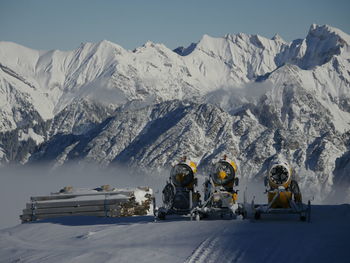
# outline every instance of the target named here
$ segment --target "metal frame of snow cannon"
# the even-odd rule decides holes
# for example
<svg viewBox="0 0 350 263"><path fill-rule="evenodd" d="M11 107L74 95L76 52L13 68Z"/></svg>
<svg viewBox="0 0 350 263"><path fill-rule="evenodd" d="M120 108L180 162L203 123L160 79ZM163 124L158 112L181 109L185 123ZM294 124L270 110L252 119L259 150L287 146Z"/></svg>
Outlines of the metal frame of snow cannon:
<svg viewBox="0 0 350 263"><path fill-rule="evenodd" d="M234 186L238 186L239 181L236 176L237 166L233 161L228 159L226 155L216 163L212 172L204 184L205 191L204 202L202 206L194 208L191 213L191 219L195 218L196 220L200 220L202 218L218 217L222 218L227 217L231 219L236 219L238 215L242 215L244 219L247 216L243 205L237 202L238 190L234 190Z"/></svg>
<svg viewBox="0 0 350 263"><path fill-rule="evenodd" d="M163 206L155 210L154 215L156 220L158 219L165 220L167 215L187 215L191 213L192 209L200 204L200 195L198 191L195 191L195 186L197 186L197 178L195 178L195 174L197 170L196 164L185 157L183 157L180 162L173 166L167 183L162 192L163 196Z"/></svg>
<svg viewBox="0 0 350 263"><path fill-rule="evenodd" d="M268 174L264 181L266 187L270 187L264 192L268 194L268 201L269 201L267 205L255 205L253 198L252 205L252 209L254 214L254 218L258 221L261 217L261 214L299 214L301 221L306 221L310 222L311 218L311 204L310 199L307 205L302 202L302 198L299 187L296 181L292 179L292 170L287 163L281 163L273 164L269 170Z"/></svg>

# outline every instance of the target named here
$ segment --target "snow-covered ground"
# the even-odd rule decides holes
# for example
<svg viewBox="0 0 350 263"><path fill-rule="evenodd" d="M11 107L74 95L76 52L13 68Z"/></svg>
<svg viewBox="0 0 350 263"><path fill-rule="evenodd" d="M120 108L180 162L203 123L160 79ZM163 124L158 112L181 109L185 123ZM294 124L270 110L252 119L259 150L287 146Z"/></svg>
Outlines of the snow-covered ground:
<svg viewBox="0 0 350 263"><path fill-rule="evenodd" d="M349 262L348 249L348 238L350 234L350 205L339 205L337 206L313 206L312 223L300 222L295 216L280 218L276 216L267 218L263 217L261 221L243 220L221 220L191 221L187 218L168 220L154 223L152 217L108 218L84 217L73 217L59 218L23 224L12 228L0 230L0 262L81 262L85 263L92 262L281 262Z"/></svg>

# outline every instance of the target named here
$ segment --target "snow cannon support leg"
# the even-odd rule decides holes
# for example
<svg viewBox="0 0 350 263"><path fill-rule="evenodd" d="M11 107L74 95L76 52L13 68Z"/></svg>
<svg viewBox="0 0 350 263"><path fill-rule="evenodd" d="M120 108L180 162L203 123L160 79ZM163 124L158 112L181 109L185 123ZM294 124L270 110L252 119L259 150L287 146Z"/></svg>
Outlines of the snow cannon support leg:
<svg viewBox="0 0 350 263"><path fill-rule="evenodd" d="M308 200L308 206L307 210L308 218L307 222L310 223L311 221L311 202L312 201Z"/></svg>

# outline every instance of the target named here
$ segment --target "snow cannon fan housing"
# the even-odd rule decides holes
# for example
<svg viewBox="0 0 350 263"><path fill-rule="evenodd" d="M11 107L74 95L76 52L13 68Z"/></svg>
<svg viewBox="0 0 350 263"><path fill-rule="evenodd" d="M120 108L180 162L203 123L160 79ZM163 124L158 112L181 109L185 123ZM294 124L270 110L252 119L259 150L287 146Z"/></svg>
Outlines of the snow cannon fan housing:
<svg viewBox="0 0 350 263"><path fill-rule="evenodd" d="M267 177L269 186L273 189L275 189L281 186L285 187L286 188L291 184L292 178L292 170L287 163L279 163L271 166Z"/></svg>
<svg viewBox="0 0 350 263"><path fill-rule="evenodd" d="M170 175L171 180L175 187L179 187L192 188L196 180L194 176L197 171L197 167L195 163L191 161L181 161L181 162L175 165L172 169Z"/></svg>
<svg viewBox="0 0 350 263"><path fill-rule="evenodd" d="M238 185L238 178L236 178L236 174L237 168L236 164L231 160L225 158L220 160L214 165L212 173L212 177L211 175L213 181L216 186L228 186L233 187L233 184Z"/></svg>

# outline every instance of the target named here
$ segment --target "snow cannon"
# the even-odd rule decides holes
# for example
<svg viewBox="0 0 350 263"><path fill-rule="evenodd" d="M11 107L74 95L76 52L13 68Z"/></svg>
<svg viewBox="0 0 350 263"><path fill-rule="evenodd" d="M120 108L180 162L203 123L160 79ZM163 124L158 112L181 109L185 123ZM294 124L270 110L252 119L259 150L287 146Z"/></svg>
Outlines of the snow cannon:
<svg viewBox="0 0 350 263"><path fill-rule="evenodd" d="M197 179L195 175L197 171L197 167L195 163L189 160L184 156L178 163L173 166L170 173L170 177L167 182L162 192L163 202L163 206L155 210L155 219L165 219L167 215L175 214L180 215L185 215L190 214L192 208L198 206L200 202L200 195L198 191L195 191L195 186L197 186Z"/></svg>
<svg viewBox="0 0 350 263"><path fill-rule="evenodd" d="M219 161L213 164L212 171L204 184L204 202L202 206L194 208L192 212L192 218L196 218L197 220L208 217L218 217L222 218L226 216L230 218L237 218L237 215L241 215L245 217L244 209L242 205L237 203L238 195L238 191L233 188L239 185L239 179L236 177L237 167L234 161L228 159L225 154Z"/></svg>
<svg viewBox="0 0 350 263"><path fill-rule="evenodd" d="M215 186L222 186L226 188L227 189L232 191L234 185L238 186L238 179L236 176L237 167L235 163L231 160L226 157L228 156L225 156L217 162L214 166L211 175L212 180Z"/></svg>
<svg viewBox="0 0 350 263"><path fill-rule="evenodd" d="M269 170L267 177L268 183L271 190L267 191L268 193L268 202L270 203L278 193L278 188L282 189L286 189L286 191L280 191L279 197L275 200L271 207L274 208L290 208L290 204L288 200L293 198L297 202L301 202L302 198L298 184L295 180L292 180L292 171L291 166L290 168L286 162L281 163L273 164Z"/></svg>
<svg viewBox="0 0 350 263"><path fill-rule="evenodd" d="M293 175L291 167L285 162L281 162L272 164L266 176L264 181L266 189L265 193L267 193L268 201L268 205L260 205L254 206L254 200L252 206L254 210L255 219L260 219L262 214L300 214L300 220L305 221L308 217L308 222L310 218L311 205L309 201L307 206L302 203L302 197L299 186Z"/></svg>

